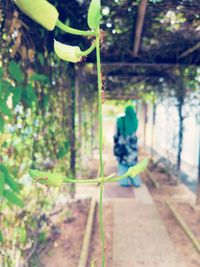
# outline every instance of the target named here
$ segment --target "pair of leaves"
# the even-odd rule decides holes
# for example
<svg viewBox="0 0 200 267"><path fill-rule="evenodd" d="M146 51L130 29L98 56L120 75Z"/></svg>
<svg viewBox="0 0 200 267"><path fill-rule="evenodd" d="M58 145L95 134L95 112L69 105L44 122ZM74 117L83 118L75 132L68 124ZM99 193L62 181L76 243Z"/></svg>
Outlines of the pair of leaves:
<svg viewBox="0 0 200 267"><path fill-rule="evenodd" d="M89 27L93 30L97 30L100 24L101 14L101 0L92 0L89 7L87 19Z"/></svg>

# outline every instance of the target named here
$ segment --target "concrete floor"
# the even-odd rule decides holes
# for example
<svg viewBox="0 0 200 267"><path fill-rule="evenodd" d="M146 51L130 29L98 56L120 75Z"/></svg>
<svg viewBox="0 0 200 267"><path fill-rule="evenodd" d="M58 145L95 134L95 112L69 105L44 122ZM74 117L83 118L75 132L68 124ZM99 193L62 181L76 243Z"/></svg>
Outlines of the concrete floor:
<svg viewBox="0 0 200 267"><path fill-rule="evenodd" d="M115 190L118 185L108 186L110 187L105 189L105 198L113 203L113 208L113 258L114 260L113 267L168 267L185 267L184 263L181 260L173 244L161 219L150 194L144 184L140 189L135 189L135 194L130 195L129 191L126 192L124 197L113 197L113 192L109 194L109 190Z"/></svg>

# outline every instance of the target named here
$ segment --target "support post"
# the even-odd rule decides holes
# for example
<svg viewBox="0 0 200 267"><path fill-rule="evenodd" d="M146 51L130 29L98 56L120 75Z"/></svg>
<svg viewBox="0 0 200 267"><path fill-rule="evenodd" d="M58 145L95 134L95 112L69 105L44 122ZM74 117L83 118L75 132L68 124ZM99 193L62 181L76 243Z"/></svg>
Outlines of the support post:
<svg viewBox="0 0 200 267"><path fill-rule="evenodd" d="M185 94L184 77L183 78L184 70L181 66L180 68L180 74L178 88L177 92L177 96L178 106L177 104L178 111L179 123L178 140L178 144L177 163L177 175L178 179L177 182L179 182L181 177L181 158L182 154L183 136L183 123L184 119L183 114L183 109Z"/></svg>
<svg viewBox="0 0 200 267"><path fill-rule="evenodd" d="M75 82L75 78L76 78L74 67L72 66L71 82L70 95L71 100L70 103L70 144L70 168L72 177L75 179L76 175L76 135L75 122L76 104ZM75 196L75 184L72 184L70 188L70 194L73 199Z"/></svg>
<svg viewBox="0 0 200 267"><path fill-rule="evenodd" d="M198 173L197 182L196 197L196 204L199 205L200 205L200 126L199 128L199 150L198 155L199 153L198 158L199 158L198 163Z"/></svg>

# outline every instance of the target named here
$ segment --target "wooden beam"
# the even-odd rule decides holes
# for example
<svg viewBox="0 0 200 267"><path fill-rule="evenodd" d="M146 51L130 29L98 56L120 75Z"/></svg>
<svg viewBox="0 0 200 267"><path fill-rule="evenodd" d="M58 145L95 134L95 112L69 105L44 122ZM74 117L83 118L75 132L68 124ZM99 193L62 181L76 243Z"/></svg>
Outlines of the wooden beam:
<svg viewBox="0 0 200 267"><path fill-rule="evenodd" d="M138 12L136 26L135 36L134 41L133 54L135 57L138 56L139 49L140 47L142 32L143 27L144 23L144 19L145 17L146 11L148 0L140 0L139 6L138 8Z"/></svg>
<svg viewBox="0 0 200 267"><path fill-rule="evenodd" d="M133 100L139 99L138 95L134 94L132 94L128 93L130 94L116 93L115 92L111 93L109 92L108 94L107 92L106 99L111 100L126 100L133 99L131 100L135 99Z"/></svg>
<svg viewBox="0 0 200 267"><path fill-rule="evenodd" d="M179 56L179 58L183 58L194 52L196 50L200 49L200 42L198 42L198 43L184 52Z"/></svg>
<svg viewBox="0 0 200 267"><path fill-rule="evenodd" d="M181 216L177 211L174 206L170 202L166 202L166 203L171 211L176 220L184 232L190 240L192 243L194 247L200 255L200 244L198 240L195 235L194 235L192 231L186 223Z"/></svg>
<svg viewBox="0 0 200 267"><path fill-rule="evenodd" d="M102 62L102 64L104 68L109 67L174 67L172 66L176 67L180 66L180 64L161 63L151 63L135 62ZM190 66L190 64L181 64L181 65L186 66Z"/></svg>

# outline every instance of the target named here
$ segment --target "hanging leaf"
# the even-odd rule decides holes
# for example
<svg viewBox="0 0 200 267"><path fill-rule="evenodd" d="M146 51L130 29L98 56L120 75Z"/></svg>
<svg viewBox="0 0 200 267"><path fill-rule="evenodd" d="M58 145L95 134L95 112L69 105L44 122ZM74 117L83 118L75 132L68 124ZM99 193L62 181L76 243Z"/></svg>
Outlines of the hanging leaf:
<svg viewBox="0 0 200 267"><path fill-rule="evenodd" d="M12 191L8 190L4 190L4 193L3 194L6 199L11 203L21 208L25 207L24 206L24 205L21 199L18 198Z"/></svg>
<svg viewBox="0 0 200 267"><path fill-rule="evenodd" d="M89 29L95 30L99 27L100 23L101 15L101 1L99 0L92 0L89 7L87 20L88 22L88 26L91 28Z"/></svg>
<svg viewBox="0 0 200 267"><path fill-rule="evenodd" d="M35 73L37 74L33 74L30 79L32 81L49 82L49 80L47 76L40 74Z"/></svg>
<svg viewBox="0 0 200 267"><path fill-rule="evenodd" d="M18 184L10 174L7 168L2 164L0 164L0 170L4 175L6 184L15 192L18 193L20 192L20 188Z"/></svg>
<svg viewBox="0 0 200 267"><path fill-rule="evenodd" d="M5 178L6 182L9 186L14 192L19 193L20 191L20 187L10 175L6 175Z"/></svg>
<svg viewBox="0 0 200 267"><path fill-rule="evenodd" d="M57 41L54 38L54 50L56 54L60 59L70 62L76 63L81 61L82 59L81 55L81 51L79 47L77 46L66 45Z"/></svg>
<svg viewBox="0 0 200 267"><path fill-rule="evenodd" d="M42 25L45 28L50 31L54 30L59 15L57 9L51 4L48 1L44 0L15 0L16 5L28 16L38 23Z"/></svg>
<svg viewBox="0 0 200 267"><path fill-rule="evenodd" d="M11 61L9 64L8 68L9 72L10 75L12 79L18 82L22 82L24 80L24 76L23 72L22 72L20 67L19 64L14 61Z"/></svg>
<svg viewBox="0 0 200 267"><path fill-rule="evenodd" d="M3 172L1 170L0 172L0 197L4 196L3 195L5 181L5 177Z"/></svg>
<svg viewBox="0 0 200 267"><path fill-rule="evenodd" d="M13 99L12 97L13 102L13 106L16 107L19 103L21 99L22 95L22 88L20 87L14 87L13 94Z"/></svg>

